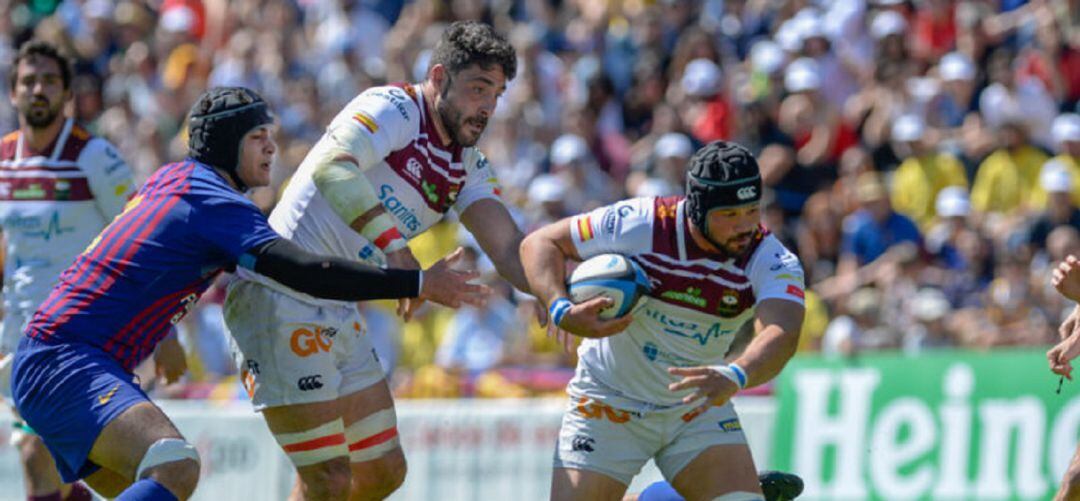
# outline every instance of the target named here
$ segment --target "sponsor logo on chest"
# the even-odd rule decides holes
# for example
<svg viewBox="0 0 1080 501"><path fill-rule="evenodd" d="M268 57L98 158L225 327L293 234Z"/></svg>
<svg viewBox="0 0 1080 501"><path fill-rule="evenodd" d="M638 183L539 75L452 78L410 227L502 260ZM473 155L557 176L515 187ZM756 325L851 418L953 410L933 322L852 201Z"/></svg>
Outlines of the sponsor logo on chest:
<svg viewBox="0 0 1080 501"><path fill-rule="evenodd" d="M737 330L737 325L721 322L704 322L691 319L685 317L655 306L649 306L645 308L644 317L649 320L656 323L659 330L666 334L692 340L704 347L709 345L711 341L723 339L734 335ZM644 350L646 357L650 355L650 350ZM659 357L660 353L657 351L654 356Z"/></svg>
<svg viewBox="0 0 1080 501"><path fill-rule="evenodd" d="M449 153L437 150L425 140L418 139L404 149L391 153L385 161L401 179L414 188L425 204L432 210L439 213L445 213L455 203L463 185L466 175L459 160Z"/></svg>
<svg viewBox="0 0 1080 501"><path fill-rule="evenodd" d="M638 255L636 260L645 272L652 286L651 296L669 304L689 308L702 313L728 318L736 318L754 305L755 298L746 276L712 270L702 266L690 266L675 261L671 258L662 258L657 255Z"/></svg>

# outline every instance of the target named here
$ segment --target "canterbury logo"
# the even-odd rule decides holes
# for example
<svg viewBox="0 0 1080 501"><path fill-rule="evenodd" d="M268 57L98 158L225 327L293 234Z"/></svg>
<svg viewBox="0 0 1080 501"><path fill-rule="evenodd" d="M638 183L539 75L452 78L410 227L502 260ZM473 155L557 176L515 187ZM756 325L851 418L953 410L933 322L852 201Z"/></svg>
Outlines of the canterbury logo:
<svg viewBox="0 0 1080 501"><path fill-rule="evenodd" d="M98 396L98 401L100 405L104 405L108 403L113 397L117 391L120 385L118 384L112 388L109 392L104 395Z"/></svg>
<svg viewBox="0 0 1080 501"><path fill-rule="evenodd" d="M739 200L747 200L755 197L757 192L755 186L746 186L737 190L736 195Z"/></svg>
<svg viewBox="0 0 1080 501"><path fill-rule="evenodd" d="M323 384L321 381L321 375L316 375L312 376L303 377L298 380L298 388L302 391L308 391L322 388Z"/></svg>
<svg viewBox="0 0 1080 501"><path fill-rule="evenodd" d="M577 435L573 438L571 446L573 451L594 452L595 442L593 438Z"/></svg>

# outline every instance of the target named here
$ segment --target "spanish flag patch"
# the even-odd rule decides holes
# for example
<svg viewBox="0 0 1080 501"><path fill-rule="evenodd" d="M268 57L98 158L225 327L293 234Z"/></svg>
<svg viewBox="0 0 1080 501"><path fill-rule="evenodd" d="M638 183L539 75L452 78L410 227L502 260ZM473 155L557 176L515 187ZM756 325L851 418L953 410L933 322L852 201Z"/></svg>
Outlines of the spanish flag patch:
<svg viewBox="0 0 1080 501"><path fill-rule="evenodd" d="M352 118L366 128L370 133L374 133L378 130L378 126L373 118L363 112L356 112Z"/></svg>
<svg viewBox="0 0 1080 501"><path fill-rule="evenodd" d="M592 217L588 216L577 218L578 231L580 236L581 241L584 242L592 239L594 236L593 232L591 228L591 218Z"/></svg>

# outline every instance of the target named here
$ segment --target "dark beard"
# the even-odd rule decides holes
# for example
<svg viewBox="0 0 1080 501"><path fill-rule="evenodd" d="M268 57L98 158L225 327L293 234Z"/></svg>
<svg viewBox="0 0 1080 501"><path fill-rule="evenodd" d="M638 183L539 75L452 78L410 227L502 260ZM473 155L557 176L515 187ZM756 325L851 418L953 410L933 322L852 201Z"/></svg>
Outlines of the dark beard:
<svg viewBox="0 0 1080 501"><path fill-rule="evenodd" d="M44 113L39 112L33 107L23 111L22 115L26 122L31 128L38 129L47 127L53 123L61 112L61 106L49 106Z"/></svg>
<svg viewBox="0 0 1080 501"><path fill-rule="evenodd" d="M444 128L447 132L452 142L458 144L462 144L461 135L458 124L463 122L461 112L449 104L444 95L436 107L440 119Z"/></svg>
<svg viewBox="0 0 1080 501"><path fill-rule="evenodd" d="M753 231L735 236L722 243L716 242L710 235L706 235L706 239L722 252L725 256L734 257L743 257L749 249L757 232ZM734 242L744 238L748 238L748 243L739 249L735 249L728 245L728 242Z"/></svg>
<svg viewBox="0 0 1080 501"><path fill-rule="evenodd" d="M440 92L441 98L436 106L439 117L452 142L463 147L472 147L479 141L480 134L473 138L469 138L465 136L464 128L469 125L471 120L482 121L480 123L482 132L486 126L486 120L480 119L465 118L463 113L458 109L450 104L447 98L450 85L449 80L447 84Z"/></svg>

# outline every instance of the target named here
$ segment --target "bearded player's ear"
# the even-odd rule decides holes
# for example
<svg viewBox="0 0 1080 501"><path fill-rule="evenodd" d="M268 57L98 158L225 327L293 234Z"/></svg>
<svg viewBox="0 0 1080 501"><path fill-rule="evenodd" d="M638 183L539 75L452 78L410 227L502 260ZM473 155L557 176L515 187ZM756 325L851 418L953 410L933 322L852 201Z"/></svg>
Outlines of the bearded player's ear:
<svg viewBox="0 0 1080 501"><path fill-rule="evenodd" d="M428 70L428 79L434 84L435 88L440 90L441 92L445 93L450 82L450 77L448 68L442 64L435 64Z"/></svg>

